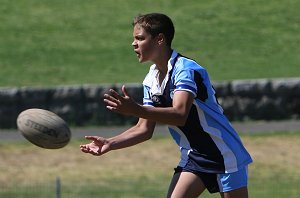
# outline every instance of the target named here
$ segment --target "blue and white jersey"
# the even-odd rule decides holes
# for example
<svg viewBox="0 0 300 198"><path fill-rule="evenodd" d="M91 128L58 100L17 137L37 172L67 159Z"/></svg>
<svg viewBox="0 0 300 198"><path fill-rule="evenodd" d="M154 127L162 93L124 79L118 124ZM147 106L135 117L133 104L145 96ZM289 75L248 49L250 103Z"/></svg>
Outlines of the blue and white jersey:
<svg viewBox="0 0 300 198"><path fill-rule="evenodd" d="M181 153L181 160L178 166L185 167L187 163L193 161L200 171L211 173L228 173L235 172L252 162L251 157L243 145L237 133L223 113L223 109L219 105L215 96L215 91L211 84L207 71L193 60L180 55L174 50L168 63L168 72L164 80L160 86L157 80L158 71L155 64L151 66L149 72L143 81L144 93L143 103L145 106L162 107L168 107L172 106L173 93L179 90L189 92L194 95L194 100L186 122L184 126L169 126L169 130L173 138L179 146Z"/></svg>

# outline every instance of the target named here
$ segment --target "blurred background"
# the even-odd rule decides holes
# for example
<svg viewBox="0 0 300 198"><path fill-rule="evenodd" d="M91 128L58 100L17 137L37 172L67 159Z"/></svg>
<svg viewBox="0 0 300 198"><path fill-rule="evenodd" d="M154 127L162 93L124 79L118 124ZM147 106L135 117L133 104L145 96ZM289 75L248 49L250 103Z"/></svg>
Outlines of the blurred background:
<svg viewBox="0 0 300 198"><path fill-rule="evenodd" d="M106 112L102 104L98 100L107 89L112 87L118 89L120 84L127 83L137 100L141 99L141 83L149 69L150 63L139 64L132 48L132 21L135 15L151 12L163 12L172 18L176 30L173 46L177 51L195 60L207 69L220 94L220 100L231 120L254 125L263 120L269 122L283 120L298 123L300 112L300 65L300 17L299 12L300 2L296 0L279 1L237 0L222 1L218 0L203 1L191 0L186 1L172 0L143 1L131 0L88 0L84 1L74 0L26 0L0 0L0 118L2 122L0 132L16 133L14 119L22 109L36 107L53 110L68 121L71 126L78 127L83 137L91 127L108 136L110 131L119 132L128 125L135 123L135 118L124 117ZM179 152L169 137L161 134L165 129L159 128L154 140L98 159L81 154L77 146L85 140L76 136L66 148L53 151L37 148L23 139L0 141L0 170L3 174L0 178L0 197L53 197L60 188L61 197L164 197L172 174L172 169L177 163ZM242 138L254 159L254 164L249 168L250 178L249 187L250 197L297 197L300 187L299 130L290 127L270 130L264 128L253 133L241 127ZM207 193L204 197L220 197L217 195L211 196ZM106 125L105 132L101 129L101 125ZM254 114L260 110L264 110L262 114ZM89 103L83 108L82 101ZM161 149L166 150L165 154L160 153ZM236 113L237 106L242 112ZM91 122L84 122L89 118Z"/></svg>

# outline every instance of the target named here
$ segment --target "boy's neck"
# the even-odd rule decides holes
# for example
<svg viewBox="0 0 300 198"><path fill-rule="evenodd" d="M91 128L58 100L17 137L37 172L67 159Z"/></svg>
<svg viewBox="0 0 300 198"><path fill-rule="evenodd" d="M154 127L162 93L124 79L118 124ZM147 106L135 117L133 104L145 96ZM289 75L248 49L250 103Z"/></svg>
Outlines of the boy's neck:
<svg viewBox="0 0 300 198"><path fill-rule="evenodd" d="M155 63L157 68L163 76L166 75L166 74L168 70L168 62L172 54L172 51L174 51L170 48L168 48L160 52L159 57Z"/></svg>

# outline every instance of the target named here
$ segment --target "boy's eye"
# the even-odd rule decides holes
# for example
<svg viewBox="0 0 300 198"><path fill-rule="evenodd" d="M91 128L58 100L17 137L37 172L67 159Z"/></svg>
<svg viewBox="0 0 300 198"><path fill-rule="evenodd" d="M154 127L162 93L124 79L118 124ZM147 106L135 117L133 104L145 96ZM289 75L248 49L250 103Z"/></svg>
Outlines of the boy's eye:
<svg viewBox="0 0 300 198"><path fill-rule="evenodd" d="M143 40L144 40L144 38L140 36L136 36L138 37L135 37L135 39L140 41Z"/></svg>

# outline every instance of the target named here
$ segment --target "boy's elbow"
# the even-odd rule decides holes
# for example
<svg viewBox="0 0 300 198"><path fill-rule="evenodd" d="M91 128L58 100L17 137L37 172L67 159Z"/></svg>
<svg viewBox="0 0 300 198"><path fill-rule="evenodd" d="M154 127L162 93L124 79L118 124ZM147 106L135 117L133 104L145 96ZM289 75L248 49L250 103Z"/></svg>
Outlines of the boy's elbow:
<svg viewBox="0 0 300 198"><path fill-rule="evenodd" d="M145 136L145 141L149 140L153 137L153 133L147 133Z"/></svg>
<svg viewBox="0 0 300 198"><path fill-rule="evenodd" d="M149 131L148 128L143 134L141 137L142 139L142 141L146 141L151 139L153 136L154 129L153 131Z"/></svg>

